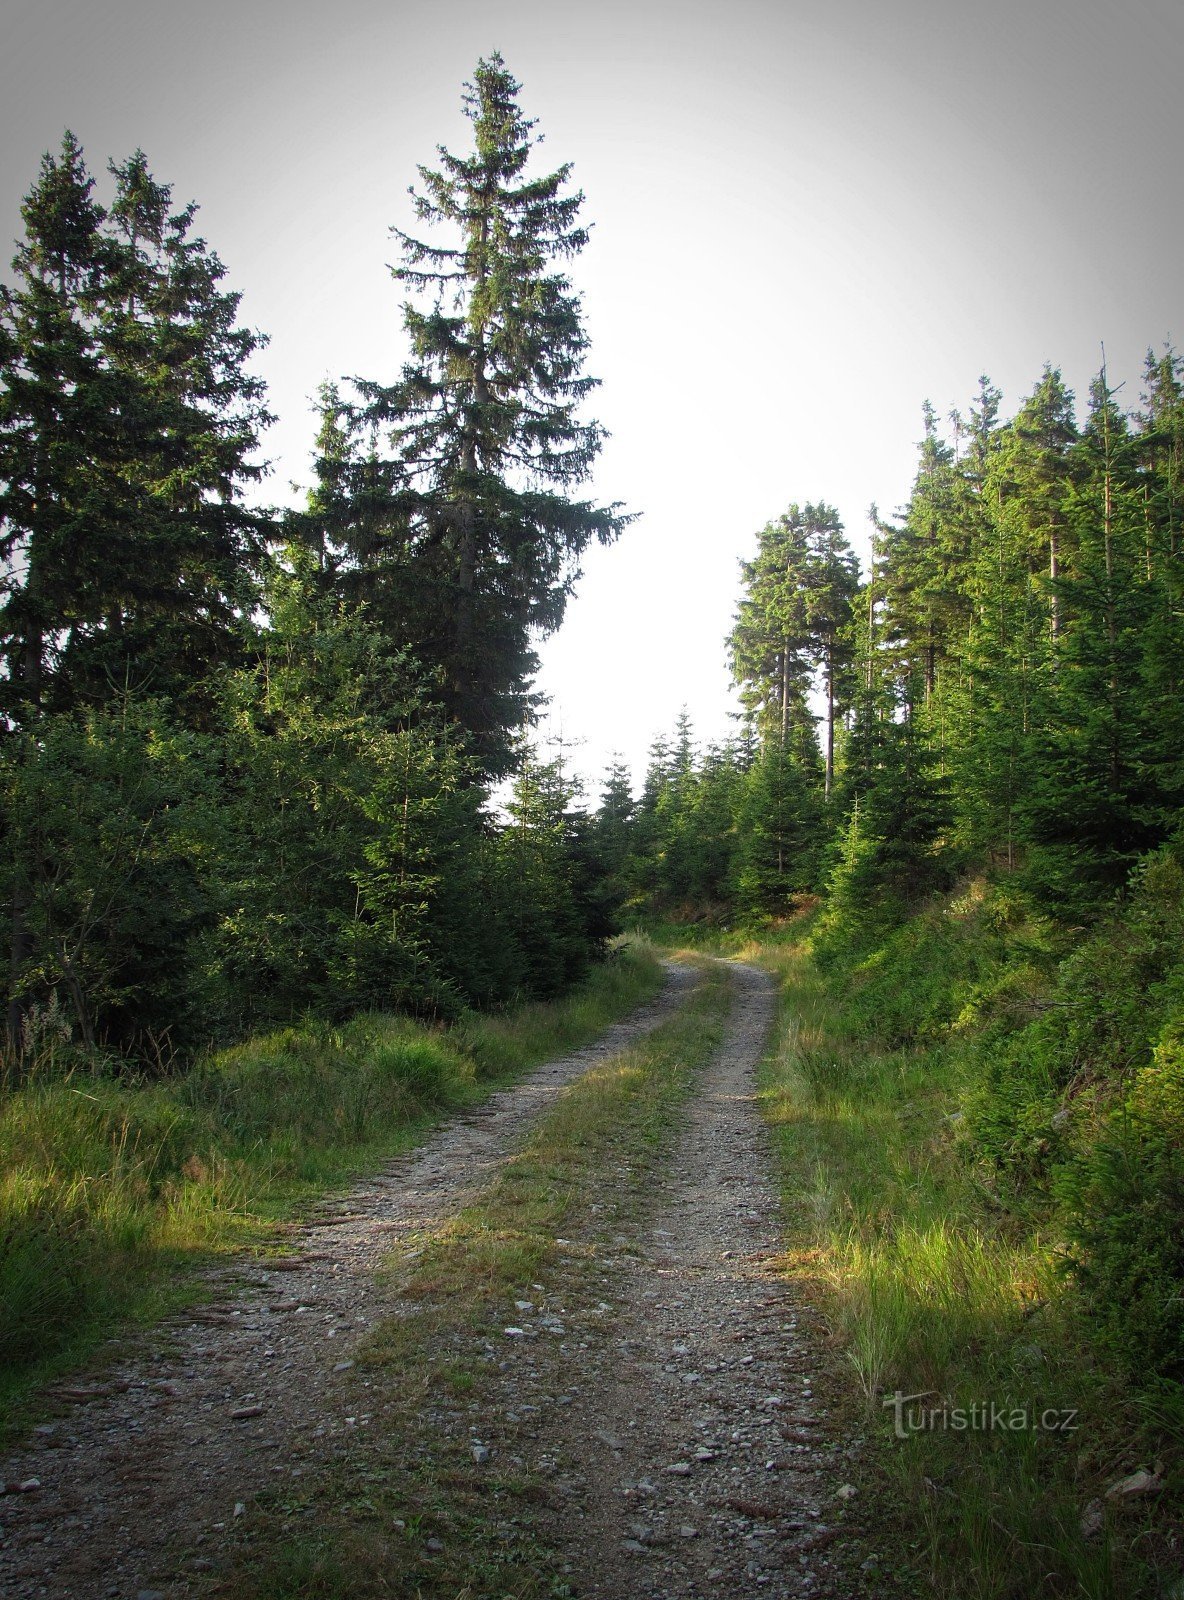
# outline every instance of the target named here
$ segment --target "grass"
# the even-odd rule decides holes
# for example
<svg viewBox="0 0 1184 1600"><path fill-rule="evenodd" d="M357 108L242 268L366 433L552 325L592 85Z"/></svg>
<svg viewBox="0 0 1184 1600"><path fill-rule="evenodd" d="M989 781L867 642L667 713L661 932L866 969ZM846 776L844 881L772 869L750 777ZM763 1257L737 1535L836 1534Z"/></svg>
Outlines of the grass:
<svg viewBox="0 0 1184 1600"><path fill-rule="evenodd" d="M997 1194L972 1142L962 1107L973 1093L971 1057L954 1032L905 1045L875 1039L850 976L828 984L800 941L749 950L780 977L781 1004L777 1043L763 1070L763 1102L781 1163L786 1235L784 1270L823 1311L847 1378L848 1400L870 1436L865 1489L880 1507L904 1590L966 1600L1021 1600L1035 1594L1109 1600L1178 1593L1181 1560L1178 1510L1179 1402L1163 1392L1139 1395L1096 1343L1070 1279L1061 1271L1056 1238L1037 1209L1020 1216ZM1165 1494L1106 1499L1105 1489L1128 1474L1164 1462L1169 1470ZM895 1428L895 1392L919 1398L900 1407L902 1438ZM1083 1533L1083 1514L1097 1529Z"/></svg>
<svg viewBox="0 0 1184 1600"><path fill-rule="evenodd" d="M569 997L496 1016L468 1016L451 1028L434 1028L391 1016L364 1016L338 1029L310 1021L222 1052L165 1081L147 1082L109 1076L76 1057L45 1056L24 1081L0 1100L0 1437L27 1422L26 1401L39 1386L90 1358L104 1341L206 1294L199 1269L234 1252L274 1250L283 1240L282 1224L310 1201L418 1141L443 1113L474 1103L544 1058L584 1042L659 989L663 975L651 948L640 940L604 963Z"/></svg>
<svg viewBox="0 0 1184 1600"><path fill-rule="evenodd" d="M513 1423L491 1415L492 1394L511 1342L502 1330L521 1316L517 1303L529 1300L536 1316L562 1306L567 1324L578 1322L578 1306L600 1299L599 1249L647 1197L647 1176L668 1142L678 1107L721 1037L730 988L726 971L713 963L680 1013L636 1046L594 1068L569 1087L475 1201L389 1266L404 1311L371 1333L348 1380L356 1385L358 1409L376 1424L309 1473L299 1494L266 1495L251 1509L252 1539L243 1543L233 1570L218 1578L218 1593L239 1600L364 1600L368 1595L405 1594L432 1600L482 1594L531 1599L570 1593L557 1556L538 1526L538 1508L551 1500L547 1480L515 1458L513 1443L479 1467L472 1453L473 1418L513 1438Z"/></svg>

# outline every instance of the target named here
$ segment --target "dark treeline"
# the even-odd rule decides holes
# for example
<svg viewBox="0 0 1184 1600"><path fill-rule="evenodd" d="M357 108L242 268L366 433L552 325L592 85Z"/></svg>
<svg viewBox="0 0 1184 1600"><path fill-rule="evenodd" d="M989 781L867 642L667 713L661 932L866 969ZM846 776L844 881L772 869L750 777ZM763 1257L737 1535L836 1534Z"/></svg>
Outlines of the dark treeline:
<svg viewBox="0 0 1184 1600"><path fill-rule="evenodd" d="M873 516L872 563L862 576L832 507L797 504L760 532L729 646L747 714L740 736L698 753L685 715L670 742L658 742L636 803L620 771L610 772L595 831L624 900L639 916L760 929L810 909L812 953L871 1040L940 1051L962 1084L970 1156L1022 1215L1047 1206L1096 1314L1138 1376L1184 1372L1184 696L1184 364L1173 351L1148 356L1140 405L1123 410L1102 369L1080 422L1059 373L1048 369L1009 422L986 379L967 417L954 414L944 435L928 407L912 498L896 520Z"/></svg>
<svg viewBox="0 0 1184 1600"><path fill-rule="evenodd" d="M608 930L563 774L526 753L535 639L558 626L585 545L615 538L624 518L574 497L601 445L600 429L577 415L589 388L579 301L560 265L586 242L568 172L528 173L535 138L517 103L518 86L497 56L480 63L465 98L474 151L420 169L414 203L423 238L399 234L408 360L397 378L324 389L312 489L299 513L251 510L246 493L261 477L267 398L250 362L264 340L242 325L220 261L139 153L111 166L103 202L72 134L43 165L23 207L25 233L0 300L0 770L8 957L3 967L9 1059L34 1051L43 1032L145 1059L309 1011L333 1018L376 1005L446 1015L461 1005L558 992L582 970ZM491 785L515 773L508 822L490 811Z"/></svg>

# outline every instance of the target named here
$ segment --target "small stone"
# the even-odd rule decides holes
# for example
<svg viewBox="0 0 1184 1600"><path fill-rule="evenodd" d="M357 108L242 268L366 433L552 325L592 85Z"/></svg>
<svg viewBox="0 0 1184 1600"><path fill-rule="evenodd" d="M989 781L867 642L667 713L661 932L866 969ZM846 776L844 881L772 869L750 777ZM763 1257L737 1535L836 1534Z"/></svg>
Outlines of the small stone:
<svg viewBox="0 0 1184 1600"><path fill-rule="evenodd" d="M246 1511L245 1503L239 1501L235 1502L233 1514L234 1518L242 1517Z"/></svg>
<svg viewBox="0 0 1184 1600"><path fill-rule="evenodd" d="M485 1465L491 1458L492 1451L487 1446L480 1444L474 1444L471 1448L471 1452L474 1462L478 1465Z"/></svg>
<svg viewBox="0 0 1184 1600"><path fill-rule="evenodd" d="M520 1337L524 1335L524 1329L516 1326L507 1326L502 1330L506 1336L515 1337Z"/></svg>
<svg viewBox="0 0 1184 1600"><path fill-rule="evenodd" d="M1157 1474L1141 1469L1111 1485L1106 1491L1106 1499L1119 1499L1150 1494L1159 1493L1163 1486L1163 1479Z"/></svg>
<svg viewBox="0 0 1184 1600"><path fill-rule="evenodd" d="M685 1477L691 1474L692 1469L689 1463L685 1461L680 1461L671 1464L664 1468L665 1474L676 1476Z"/></svg>
<svg viewBox="0 0 1184 1600"><path fill-rule="evenodd" d="M848 1483L841 1486L836 1492L836 1497L845 1502L852 1500L857 1494L857 1490L855 1486Z"/></svg>
<svg viewBox="0 0 1184 1600"><path fill-rule="evenodd" d="M692 1525L686 1524L680 1526L679 1532L681 1537L685 1539L692 1539L698 1537L698 1529Z"/></svg>
<svg viewBox="0 0 1184 1600"><path fill-rule="evenodd" d="M534 1309L533 1302L522 1300L514 1302L516 1309L520 1311L528 1311Z"/></svg>
<svg viewBox="0 0 1184 1600"><path fill-rule="evenodd" d="M213 1562L209 1558L201 1557L197 1557L192 1560L191 1565L192 1570L199 1572L208 1572L213 1570Z"/></svg>
<svg viewBox="0 0 1184 1600"><path fill-rule="evenodd" d="M442 1541L438 1538L432 1538L428 1539L425 1543L425 1549L432 1553L442 1553L445 1547Z"/></svg>
<svg viewBox="0 0 1184 1600"><path fill-rule="evenodd" d="M353 1359L347 1359L336 1363L333 1369L336 1372L344 1372L354 1367L356 1363Z"/></svg>
<svg viewBox="0 0 1184 1600"><path fill-rule="evenodd" d="M232 1409L229 1414L232 1420L246 1420L261 1415L264 1410L263 1404L253 1404L240 1406Z"/></svg>
<svg viewBox="0 0 1184 1600"><path fill-rule="evenodd" d="M716 1452L705 1447L701 1447L695 1451L695 1460L701 1463L705 1463L713 1461L717 1458Z"/></svg>
<svg viewBox="0 0 1184 1600"><path fill-rule="evenodd" d="M1082 1513L1079 1526L1081 1535L1084 1540L1089 1540L1093 1538L1101 1531L1105 1520L1104 1505L1100 1499L1095 1499L1087 1504Z"/></svg>

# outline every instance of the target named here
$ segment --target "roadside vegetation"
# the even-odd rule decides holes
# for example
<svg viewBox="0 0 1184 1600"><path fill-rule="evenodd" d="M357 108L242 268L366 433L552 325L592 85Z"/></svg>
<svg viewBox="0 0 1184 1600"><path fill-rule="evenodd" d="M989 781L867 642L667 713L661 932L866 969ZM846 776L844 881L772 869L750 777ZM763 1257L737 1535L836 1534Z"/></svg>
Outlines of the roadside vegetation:
<svg viewBox="0 0 1184 1600"><path fill-rule="evenodd" d="M661 987L663 969L644 941L619 948L565 999L527 1004L496 1015L467 1014L451 1025L431 1025L389 1015L362 1015L339 1027L312 1020L246 1041L166 1077L136 1078L46 1027L38 1052L0 1103L0 1401L11 1404L34 1385L79 1362L131 1319L156 1317L169 1306L204 1292L198 1269L232 1253L282 1248L285 1222L308 1201L416 1142L442 1115L475 1103L543 1059L587 1041Z"/></svg>

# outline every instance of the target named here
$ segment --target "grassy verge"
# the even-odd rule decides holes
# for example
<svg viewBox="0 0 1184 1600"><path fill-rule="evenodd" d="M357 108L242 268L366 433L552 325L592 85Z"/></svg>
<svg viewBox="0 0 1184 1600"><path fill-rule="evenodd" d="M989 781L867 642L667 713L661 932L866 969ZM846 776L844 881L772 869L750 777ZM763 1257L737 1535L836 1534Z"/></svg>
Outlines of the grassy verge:
<svg viewBox="0 0 1184 1600"><path fill-rule="evenodd" d="M976 1150L963 1106L974 1099L973 1055L952 1035L906 1044L877 1043L850 977L828 986L801 943L752 949L751 953L779 974L782 998L777 1046L764 1067L763 1097L782 1163L787 1245L784 1269L822 1309L848 1376L847 1393L870 1438L864 1488L877 1507L902 1589L970 1600L1073 1595L1099 1600L1184 1593L1180 1580L1177 1403L1163 1389L1139 1392L1098 1344L1072 1281L1059 1268L1059 1242L1039 1208L1014 1205L998 1192ZM1141 1470L1165 1481L1158 1492L1105 1493Z"/></svg>
<svg viewBox="0 0 1184 1600"><path fill-rule="evenodd" d="M83 1361L120 1328L149 1321L206 1292L197 1269L236 1251L276 1248L284 1221L308 1201L416 1142L444 1113L473 1103L541 1060L588 1040L661 987L661 967L647 943L636 942L601 966L569 998L492 1017L471 1015L452 1028L432 1028L390 1016L367 1016L338 1029L312 1022L253 1040L209 1058L172 1080L150 1083L107 1077L82 1067L42 1071L0 1099L0 1413L0 1433L26 1421L23 1403L36 1387Z"/></svg>
<svg viewBox="0 0 1184 1600"><path fill-rule="evenodd" d="M274 1600L330 1600L394 1594L440 1597L510 1594L523 1600L569 1593L563 1572L536 1525L539 1506L553 1495L544 1472L528 1464L530 1433L514 1439L515 1420L493 1394L500 1378L516 1359L523 1363L529 1401L546 1401L548 1384L534 1369L547 1353L505 1331L526 1318L570 1342L551 1358L577 1370L582 1321L596 1323L601 1282L598 1252L645 1197L647 1175L668 1139L675 1111L721 1037L729 990L726 970L713 965L681 1012L634 1048L593 1069L569 1088L478 1199L391 1268L403 1312L372 1333L346 1383L354 1386L349 1408L369 1427L320 1452L297 1495L289 1488L260 1498L234 1570L217 1578L218 1594ZM493 1456L473 1439L488 1439L495 1427L504 1444Z"/></svg>

